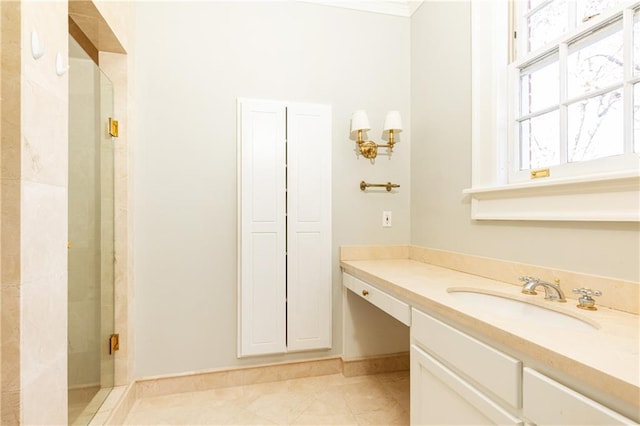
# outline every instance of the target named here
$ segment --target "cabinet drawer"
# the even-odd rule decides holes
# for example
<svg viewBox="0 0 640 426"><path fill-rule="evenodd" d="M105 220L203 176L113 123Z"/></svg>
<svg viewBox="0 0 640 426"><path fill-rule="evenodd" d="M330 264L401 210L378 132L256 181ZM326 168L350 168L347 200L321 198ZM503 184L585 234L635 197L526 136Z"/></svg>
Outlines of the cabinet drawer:
<svg viewBox="0 0 640 426"><path fill-rule="evenodd" d="M522 362L513 358L438 320L427 315L420 311L412 309L412 319L411 336L414 341L458 371L470 378L514 407L521 408Z"/></svg>
<svg viewBox="0 0 640 426"><path fill-rule="evenodd" d="M502 408L481 392L415 345L411 345L411 424L420 424L441 425L445 424L474 425L494 424L501 425L523 425L522 421Z"/></svg>
<svg viewBox="0 0 640 426"><path fill-rule="evenodd" d="M347 273L343 273L343 285L356 294L406 325L411 325L411 309L409 305L382 291L358 279Z"/></svg>
<svg viewBox="0 0 640 426"><path fill-rule="evenodd" d="M523 413L528 419L539 425L577 424L582 425L635 425L636 423L604 406L529 368L524 368Z"/></svg>

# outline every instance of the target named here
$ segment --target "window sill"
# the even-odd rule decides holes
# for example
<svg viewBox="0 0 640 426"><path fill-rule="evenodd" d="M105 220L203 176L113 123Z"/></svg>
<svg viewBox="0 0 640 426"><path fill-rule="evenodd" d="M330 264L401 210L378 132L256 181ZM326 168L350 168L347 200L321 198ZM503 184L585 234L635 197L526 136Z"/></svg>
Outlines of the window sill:
<svg viewBox="0 0 640 426"><path fill-rule="evenodd" d="M629 173L605 174L579 178L567 178L542 181L535 181L499 186L469 188L462 192L471 197L471 218L475 220L529 220L552 221L595 221L640 222L640 175L637 171Z"/></svg>

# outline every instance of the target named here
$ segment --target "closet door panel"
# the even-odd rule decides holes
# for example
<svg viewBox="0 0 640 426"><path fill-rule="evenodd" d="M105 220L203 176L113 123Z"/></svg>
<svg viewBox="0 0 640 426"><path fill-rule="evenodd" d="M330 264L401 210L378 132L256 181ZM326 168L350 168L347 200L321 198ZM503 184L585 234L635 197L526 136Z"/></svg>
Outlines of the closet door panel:
<svg viewBox="0 0 640 426"><path fill-rule="evenodd" d="M290 240L297 254L296 256L290 256L288 267L291 279L288 288L289 297L288 308L289 312L288 325L288 334L289 338L288 347L290 351L330 347L330 342L324 340L326 328L332 324L326 314L326 296L323 288L327 285L318 260L321 255L321 236L317 233L305 233L297 232Z"/></svg>
<svg viewBox="0 0 640 426"><path fill-rule="evenodd" d="M245 293L251 298L245 301L253 308L246 311L247 325L249 326L252 346L267 348L273 346L277 349L281 340L281 329L278 325L278 321L265 320L268 316L273 318L273 313L281 309L281 297L276 289L280 288L281 272L273 266L281 261L277 248L278 244L276 233L253 233L250 247L252 251L251 256L255 259L250 269L250 280L253 284L250 290Z"/></svg>
<svg viewBox="0 0 640 426"><path fill-rule="evenodd" d="M239 130L240 134L239 153L239 188L240 232L239 255L240 259L239 278L239 297L240 303L238 316L240 333L238 353L242 356L286 352L286 260L285 256L286 244L285 189L286 181L285 156L285 108L281 104L258 101L240 100L239 105Z"/></svg>
<svg viewBox="0 0 640 426"><path fill-rule="evenodd" d="M288 260L287 265L288 289L288 350L292 351L331 348L331 129L331 107L323 105L289 104L287 111L287 162L288 166L287 227Z"/></svg>

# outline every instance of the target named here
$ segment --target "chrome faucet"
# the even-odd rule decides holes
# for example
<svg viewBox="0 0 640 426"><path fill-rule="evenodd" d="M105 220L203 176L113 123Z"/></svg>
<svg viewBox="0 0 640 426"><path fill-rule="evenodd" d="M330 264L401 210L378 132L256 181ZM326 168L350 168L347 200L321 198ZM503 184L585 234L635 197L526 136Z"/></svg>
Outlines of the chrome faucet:
<svg viewBox="0 0 640 426"><path fill-rule="evenodd" d="M555 283L551 283L529 276L523 276L518 279L526 283L522 286L522 293L526 294L535 295L538 293L534 290L541 285L545 292L545 300L560 302L566 302L566 299L562 290L559 284L559 280L555 280Z"/></svg>

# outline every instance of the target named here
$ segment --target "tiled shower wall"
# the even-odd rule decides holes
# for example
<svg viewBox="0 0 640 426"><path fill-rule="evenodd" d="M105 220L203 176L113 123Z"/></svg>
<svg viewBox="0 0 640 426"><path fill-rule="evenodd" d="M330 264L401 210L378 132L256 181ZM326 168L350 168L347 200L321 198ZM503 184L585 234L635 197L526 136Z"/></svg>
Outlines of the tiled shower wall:
<svg viewBox="0 0 640 426"><path fill-rule="evenodd" d="M1 355L1 424L67 424L67 252L68 74L56 75L56 54L60 53L66 66L68 55L68 2L23 1L0 2L1 9L2 111L0 128L2 141L0 156L2 185L1 196ZM129 346L132 340L126 324L131 315L131 261L129 257L130 193L128 185L129 144L125 132L117 154L116 201L117 205L116 234L121 251L116 263L116 294L124 303L116 309L116 326L126 335L123 347ZM127 49L130 41L127 35L131 30L133 6L122 2L96 2L95 6ZM130 99L126 76L132 64L129 56L119 55L109 66L120 78L113 78L115 92L120 91L116 102L124 124L129 113ZM129 379L132 352L129 347L115 362L121 367L116 379L126 383ZM32 30L36 30L46 53L39 59L33 59L30 48ZM75 5L92 3L78 0Z"/></svg>
<svg viewBox="0 0 640 426"><path fill-rule="evenodd" d="M66 401L67 253L67 164L68 78L56 74L55 61L57 52L66 60L68 53L67 34L58 30L67 26L67 4L62 2L2 2L3 112L12 111L9 117L3 114L2 139L2 236L2 326L2 424L66 423ZM36 30L46 53L37 61L31 54L31 30Z"/></svg>

